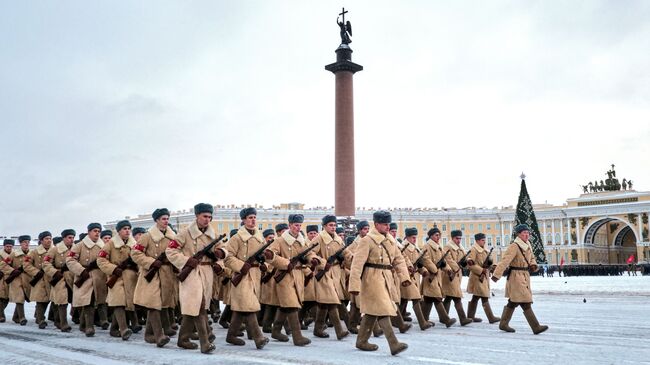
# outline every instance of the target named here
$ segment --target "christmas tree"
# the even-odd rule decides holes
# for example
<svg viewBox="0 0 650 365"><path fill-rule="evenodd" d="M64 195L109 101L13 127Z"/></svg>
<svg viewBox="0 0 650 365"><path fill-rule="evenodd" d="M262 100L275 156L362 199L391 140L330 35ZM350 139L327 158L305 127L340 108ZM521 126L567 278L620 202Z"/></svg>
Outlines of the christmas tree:
<svg viewBox="0 0 650 365"><path fill-rule="evenodd" d="M521 224L525 224L531 227L529 241L531 245L537 262L540 263L546 263L546 260L543 243L539 230L532 203L528 193L525 181L525 176L522 172L521 179L521 187L516 211L515 222L516 225Z"/></svg>

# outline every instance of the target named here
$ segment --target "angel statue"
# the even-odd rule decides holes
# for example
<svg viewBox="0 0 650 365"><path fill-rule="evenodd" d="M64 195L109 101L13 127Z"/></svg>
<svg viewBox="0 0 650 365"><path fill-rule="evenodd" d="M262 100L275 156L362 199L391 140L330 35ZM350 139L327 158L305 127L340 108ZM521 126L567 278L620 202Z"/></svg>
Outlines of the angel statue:
<svg viewBox="0 0 650 365"><path fill-rule="evenodd" d="M352 29L350 21L345 22L345 16L346 12L343 7L342 13L339 14L339 17L337 17L337 23L340 29L341 44L348 44L352 42L350 38L351 35L352 37ZM342 15L342 19L340 22L339 19Z"/></svg>

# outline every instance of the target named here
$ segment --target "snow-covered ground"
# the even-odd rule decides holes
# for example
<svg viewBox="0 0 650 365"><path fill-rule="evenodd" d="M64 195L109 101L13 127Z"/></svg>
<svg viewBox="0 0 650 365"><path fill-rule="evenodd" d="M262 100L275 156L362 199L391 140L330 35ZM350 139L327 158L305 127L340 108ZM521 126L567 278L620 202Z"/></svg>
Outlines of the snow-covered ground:
<svg viewBox="0 0 650 365"><path fill-rule="evenodd" d="M314 338L310 332L306 333L314 342L303 349L272 340L263 350L256 350L251 340L243 348L225 344L225 330L215 327L217 351L210 355L202 355L198 351L182 350L175 346L176 337L163 349L144 343L141 332L126 342L108 336L108 332L99 330L95 338L87 338L76 329L66 334L56 331L51 323L46 330L39 330L33 322L33 304L27 304L28 325L24 327L11 323L0 324L0 358L2 364L190 364L355 364L365 363L399 364L520 364L529 362L551 364L650 364L650 322L648 315L650 304L650 277L623 277L533 277L534 309L540 322L550 326L549 331L536 336L532 334L520 310L516 310L511 326L518 331L513 334L498 331L497 324L477 323L464 327L455 326L447 329L439 323L432 329L423 332L415 328L404 334L397 334L399 339L409 344L409 349L396 357L390 356L385 338L371 338L371 342L379 344L380 350L368 353L356 350L354 334L339 342L335 339L333 329L329 329L331 339ZM494 286L493 309L498 315L506 301L503 297L504 279ZM13 304L5 312L11 318ZM484 317L480 305L478 315Z"/></svg>

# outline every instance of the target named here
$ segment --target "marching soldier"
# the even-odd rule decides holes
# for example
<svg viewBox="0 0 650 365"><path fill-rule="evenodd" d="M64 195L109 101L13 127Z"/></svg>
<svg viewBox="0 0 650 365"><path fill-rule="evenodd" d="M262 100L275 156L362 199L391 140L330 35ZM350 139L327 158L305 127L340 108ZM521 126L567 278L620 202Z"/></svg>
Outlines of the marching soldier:
<svg viewBox="0 0 650 365"><path fill-rule="evenodd" d="M327 271L320 280L316 280L316 296L318 305L313 334L318 337L323 338L328 338L329 334L325 331L325 320L327 315L334 326L338 341L349 335L347 329L342 326L339 315L338 308L343 297L341 281L340 278L341 272L339 263L350 257L348 251L343 251L341 257L336 259L337 263L336 265L326 261L339 250L344 247L344 243L336 233L336 217L332 215L327 215L322 218L323 231L311 242L320 244L314 251L324 260L325 264L319 265L318 269Z"/></svg>
<svg viewBox="0 0 650 365"><path fill-rule="evenodd" d="M70 332L71 328L68 323L67 318L67 306L72 296L72 290L74 278L74 274L69 270L66 264L66 258L73 245L76 232L71 229L66 229L61 232L62 241L49 249L43 263L43 268L51 286L51 303L57 306L57 312L59 327L62 332Z"/></svg>
<svg viewBox="0 0 650 365"><path fill-rule="evenodd" d="M488 257L488 253L485 249L485 234L478 232L475 236L475 243L471 249L467 259L467 264L470 271L467 288L467 292L473 295L468 305L467 316L475 322L481 322L482 320L475 316L479 299L482 301L482 306L490 324L495 323L500 321L500 317L494 316L489 303L490 287L488 278L492 264L492 258Z"/></svg>
<svg viewBox="0 0 650 365"><path fill-rule="evenodd" d="M258 297L260 290L261 274L259 261L251 263L251 256L261 249L265 241L257 227L256 218L257 212L255 208L245 208L240 211L240 217L243 223L236 234L230 240L227 248L228 254L224 261L227 268L233 270L233 277L242 276L241 281L236 286L231 279L230 296L230 301L232 316L226 339L226 342L237 346L245 346L245 341L236 337L242 322L245 322L247 334L253 338L257 349L262 349L270 340L263 335L258 324L256 314L260 309Z"/></svg>
<svg viewBox="0 0 650 365"><path fill-rule="evenodd" d="M316 298L316 291L315 282L317 281L312 278L307 284L304 289L303 305L300 311L299 315L301 323L301 330L307 330L309 325L315 317L315 309L317 305ZM318 225L307 225L306 229L307 235L306 244L310 244L319 234ZM315 270L314 266L311 267Z"/></svg>
<svg viewBox="0 0 650 365"><path fill-rule="evenodd" d="M141 236L145 234L147 231L145 228L141 227L136 227L132 229L132 235L136 242L139 242ZM165 208L164 208L162 209L167 209Z"/></svg>
<svg viewBox="0 0 650 365"><path fill-rule="evenodd" d="M11 252L2 262L1 269L5 276L4 280L8 286L9 292L9 301L16 304L12 320L22 326L28 324L24 312L24 301L29 298L29 281L28 276L24 271L23 265L25 260L25 256L29 253L29 244L31 237L27 235L23 235L18 238L20 244L20 248L16 250L11 250ZM13 246L13 240L9 240L5 242L5 248L10 245Z"/></svg>
<svg viewBox="0 0 650 365"><path fill-rule="evenodd" d="M401 293L400 312L405 313L408 301L412 301L412 307L422 331L432 327L434 324L424 317L420 304L421 300L421 292L419 284L421 280L420 271L425 276L429 275L425 268L419 269L415 264L422 253L416 248L417 235L418 233L417 228L406 228L403 248L401 250L406 262L411 278L412 285L401 289Z"/></svg>
<svg viewBox="0 0 650 365"><path fill-rule="evenodd" d="M135 239L131 236L131 223L127 220L121 220L116 225L117 235L110 240L99 253L97 260L99 268L109 277L108 297L107 300L109 306L113 308L113 318L111 326L111 336L120 337L125 341L129 339L132 334L132 330L127 325L126 310L133 312L135 308L133 302L134 293L138 275L137 273L138 269L137 264L130 258L130 252L136 243Z"/></svg>
<svg viewBox="0 0 650 365"><path fill-rule="evenodd" d="M423 264L427 271L427 276L423 278L422 282L423 306L423 313L425 320L429 320L431 310L434 305L438 315L440 323L446 324L447 329L456 322L456 318L450 318L442 302L443 297L442 288L442 278L445 274L446 260L442 260L444 255L443 250L439 243L440 237L440 231L436 226L427 232L428 239L424 247L426 253L423 259Z"/></svg>
<svg viewBox="0 0 650 365"><path fill-rule="evenodd" d="M260 292L260 302L261 308L259 312L262 316L258 316L258 322L261 318L262 330L265 333L271 333L274 319L276 316L277 309L280 305L275 289L275 280L267 280L263 279L261 283ZM263 230L262 236L264 237L265 243L275 239L277 233L272 229ZM278 231L284 232L283 226L277 224L275 229L280 228ZM268 275L266 272L264 276Z"/></svg>
<svg viewBox="0 0 650 365"><path fill-rule="evenodd" d="M25 257L25 261L23 265L24 270L30 278L29 284L31 287L29 300L36 303L35 316L36 323L41 330L47 327L47 321L45 315L50 299L50 288L49 284L45 279L45 274L43 266L44 259L52 243L52 233L45 231L39 234L38 238L39 244L36 249L31 250Z"/></svg>
<svg viewBox="0 0 650 365"><path fill-rule="evenodd" d="M400 333L405 333L413 326L405 321L411 321L411 317L403 317L402 313L399 309L396 315L391 317L391 322L393 326L399 329ZM390 292L395 294L393 299L398 309L400 308L401 296L401 284L400 274L393 270L393 279L394 277L393 286L394 290ZM395 239L400 255L402 255L401 250L403 246L400 239L397 237L397 233L398 225L392 221L389 225L389 234ZM408 262L406 265L408 271ZM407 315L406 311L404 314Z"/></svg>
<svg viewBox="0 0 650 365"><path fill-rule="evenodd" d="M165 346L170 340L163 326L162 316L169 318L169 311L176 306L176 295L174 281L177 280L167 256L166 250L172 240L176 239L176 234L169 227L169 211L165 208L155 209L152 215L155 224L145 233L141 234L137 243L130 251L131 258L138 265L139 269L133 300L135 304L147 309L147 318L145 328L145 342L154 343L159 347ZM196 349L197 345L190 342L188 338L178 335L179 347ZM149 272L153 274L148 278L146 277Z"/></svg>
<svg viewBox="0 0 650 365"><path fill-rule="evenodd" d="M87 337L91 337L95 335L94 322L95 306L99 306L99 298L103 296L104 298L108 295L100 292L106 288L106 277L101 271L97 265L97 255L104 245L103 241L100 238L101 225L98 223L92 223L87 226L88 233L83 239L70 250L66 259L66 263L70 271L75 274L73 292L73 306L82 308L83 319L80 328L85 333Z"/></svg>
<svg viewBox="0 0 650 365"><path fill-rule="evenodd" d="M230 292L231 288L230 281L232 277L232 270L224 265L226 264L222 262L223 269L224 269L222 281L222 290L220 293L220 299L225 305L224 309L219 320L219 324L222 328L227 329L230 327L230 322L232 318L232 312L230 304ZM238 229L232 229L229 233L229 237L231 238L238 233ZM225 248L227 252L227 244Z"/></svg>
<svg viewBox="0 0 650 365"><path fill-rule="evenodd" d="M311 271L304 263L311 263L315 266L321 262L311 250L306 254L302 262L294 262L290 260L306 249L306 243L304 238L300 233L301 226L304 220L304 216L300 214L292 214L288 216L289 224L289 229L279 236L265 252L266 261L278 270L287 271L286 276L276 284L277 296L279 300L280 308L272 327L272 337L284 343L289 339L280 332L284 323L288 320L294 345L299 346L304 346L312 342L302 335L297 311L302 307L305 275L310 275Z"/></svg>
<svg viewBox="0 0 650 365"><path fill-rule="evenodd" d="M447 313L449 312L451 301L453 301L462 327L471 323L472 319L467 318L461 300L463 296L461 288L462 270L460 261L466 254L460 246L463 231L455 230L451 232L452 241L443 248L443 255L449 252L446 257L446 275L442 274L442 293L445 297L443 304Z"/></svg>
<svg viewBox="0 0 650 365"><path fill-rule="evenodd" d="M4 281L7 276L2 269L3 265L5 265L4 260L9 258L13 249L15 242L11 239L4 239L3 244L3 249L0 253L0 323L6 322L5 311L9 301L9 285Z"/></svg>
<svg viewBox="0 0 650 365"><path fill-rule="evenodd" d="M539 334L547 330L548 326L544 325L540 325L532 309L531 303L533 303L530 279L530 272L536 272L538 268L531 246L528 240L530 235L530 228L525 224L520 224L514 228L517 237L509 246L495 270L492 279L495 283L499 280L507 269L509 269L509 273L507 277L505 296L509 299L507 305L504 307L499 326L500 330L508 332L515 332L515 330L508 325L516 307L521 305L525 317L529 324L534 334Z"/></svg>
<svg viewBox="0 0 650 365"><path fill-rule="evenodd" d="M104 244L107 244L111 241L113 234L111 230L102 230L100 233L100 237Z"/></svg>
<svg viewBox="0 0 650 365"><path fill-rule="evenodd" d="M358 301L358 296L350 294L350 324L348 328L351 333L358 334L358 327L361 317L360 307ZM348 249L350 253L350 259L348 265L349 266L354 255L357 247L360 240L367 235L370 229L368 221L364 220L358 222L356 226L358 234ZM349 291L349 277L348 279L348 293Z"/></svg>
<svg viewBox="0 0 650 365"><path fill-rule="evenodd" d="M358 295L363 316L356 341L356 348L365 351L376 351L379 347L368 342L374 323L378 322L384 333L389 344L391 354L395 355L407 349L408 345L398 341L393 331L389 318L397 314L396 308L394 304L394 296L389 292L395 288L389 283L394 282L391 270L396 267L401 279L401 286L405 287L411 285L403 257L399 252L395 239L388 233L391 220L391 212L383 211L378 211L373 214L374 227L365 237L360 240L352 261L349 290L352 295Z"/></svg>
<svg viewBox="0 0 650 365"><path fill-rule="evenodd" d="M214 337L209 331L207 311L210 305L214 277L213 270L214 261L225 256L224 250L217 248L211 250L209 254L199 258L193 256L203 249L216 239L216 233L210 225L214 210L212 204L198 203L194 208L196 219L189 227L180 231L175 240L171 240L166 250L167 257L172 264L180 270L191 270L185 280L179 283L179 295L181 310L183 316L179 337L179 346L187 345L188 341L180 342L180 337L188 338L195 328L199 335L200 349L202 353L210 353L215 350Z"/></svg>

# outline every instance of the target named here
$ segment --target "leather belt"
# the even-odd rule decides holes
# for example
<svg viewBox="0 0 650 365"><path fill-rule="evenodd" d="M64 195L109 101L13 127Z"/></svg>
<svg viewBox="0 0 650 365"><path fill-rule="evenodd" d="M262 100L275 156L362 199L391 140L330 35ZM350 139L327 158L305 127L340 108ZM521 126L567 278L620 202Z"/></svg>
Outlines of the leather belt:
<svg viewBox="0 0 650 365"><path fill-rule="evenodd" d="M201 262L198 264L202 265L207 266L211 266L214 264L211 262Z"/></svg>
<svg viewBox="0 0 650 365"><path fill-rule="evenodd" d="M393 268L393 266L392 265L388 265L371 263L366 263L365 262L364 267L368 267L377 269L386 270L392 270Z"/></svg>
<svg viewBox="0 0 650 365"><path fill-rule="evenodd" d="M509 267L511 271L512 270L527 271L530 269L527 267L511 267L513 266Z"/></svg>

